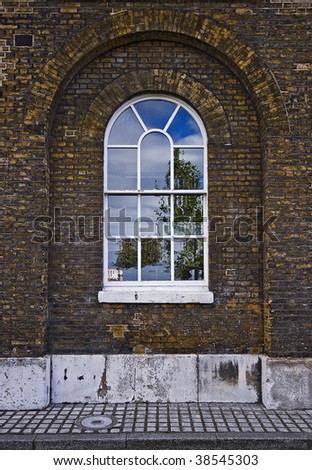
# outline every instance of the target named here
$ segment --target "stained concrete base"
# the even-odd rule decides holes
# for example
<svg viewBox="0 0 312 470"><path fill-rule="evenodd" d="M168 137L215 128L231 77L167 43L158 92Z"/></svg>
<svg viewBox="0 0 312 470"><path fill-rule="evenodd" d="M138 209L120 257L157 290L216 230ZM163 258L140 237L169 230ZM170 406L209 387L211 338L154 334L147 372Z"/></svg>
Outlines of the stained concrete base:
<svg viewBox="0 0 312 470"><path fill-rule="evenodd" d="M0 409L17 410L41 409L46 407L50 401L50 366L51 358L49 356L41 358L0 358L0 388L1 392L0 401Z"/></svg>
<svg viewBox="0 0 312 470"><path fill-rule="evenodd" d="M312 358L291 359L287 358L274 358L264 357L262 360L262 397L263 403L267 408L284 409L304 409L312 407Z"/></svg>
<svg viewBox="0 0 312 470"><path fill-rule="evenodd" d="M143 355L77 356L52 356L52 403L77 402L108 402L112 403L137 401L156 402L236 402L255 403L259 401L260 389L260 357L251 355Z"/></svg>
<svg viewBox="0 0 312 470"><path fill-rule="evenodd" d="M198 382L199 392L198 397L200 402L225 402L248 403L255 403L260 401L261 373L261 361L260 357L252 355L200 355L198 362Z"/></svg>
<svg viewBox="0 0 312 470"><path fill-rule="evenodd" d="M17 358L0 359L0 386L2 391L0 399L0 409L43 409L50 401L51 393L51 403L107 403L130 402L220 402L255 403L261 401L268 408L299 409L312 408L312 358L288 359L251 355L181 355L144 354L138 355L54 355L41 358Z"/></svg>

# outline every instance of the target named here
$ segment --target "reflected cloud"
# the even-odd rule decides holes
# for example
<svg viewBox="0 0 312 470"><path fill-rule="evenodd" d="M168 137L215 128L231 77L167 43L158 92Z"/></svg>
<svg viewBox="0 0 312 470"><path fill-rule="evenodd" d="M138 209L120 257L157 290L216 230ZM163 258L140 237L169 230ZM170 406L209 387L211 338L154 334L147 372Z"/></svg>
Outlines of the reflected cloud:
<svg viewBox="0 0 312 470"><path fill-rule="evenodd" d="M196 122L193 118L185 109L181 108L178 112L168 129L168 133L170 134L173 139L175 145L202 145L203 143L202 136L199 127Z"/></svg>
<svg viewBox="0 0 312 470"><path fill-rule="evenodd" d="M110 132L108 143L110 145L136 145L140 137L144 130L138 120L131 108L127 108L116 120Z"/></svg>
<svg viewBox="0 0 312 470"><path fill-rule="evenodd" d="M142 221L140 224L140 236L153 236L151 235L159 236L170 235L170 197L166 196L141 196L141 211Z"/></svg>
<svg viewBox="0 0 312 470"><path fill-rule="evenodd" d="M108 173L107 178L107 188L110 190L116 190L121 188L124 190L135 190L137 187L137 149L108 149L107 156L108 160L107 169Z"/></svg>
<svg viewBox="0 0 312 470"><path fill-rule="evenodd" d="M153 132L145 136L141 144L141 187L143 190L154 189L170 189L170 175L168 178L168 172L170 167L171 151L170 143L168 139L165 135L158 132Z"/></svg>
<svg viewBox="0 0 312 470"><path fill-rule="evenodd" d="M135 235L136 229L134 222L137 218L137 196L108 196L108 206L109 208L107 216L107 220L105 220L105 224L106 234L107 237L119 237L123 238L128 237L132 237Z"/></svg>

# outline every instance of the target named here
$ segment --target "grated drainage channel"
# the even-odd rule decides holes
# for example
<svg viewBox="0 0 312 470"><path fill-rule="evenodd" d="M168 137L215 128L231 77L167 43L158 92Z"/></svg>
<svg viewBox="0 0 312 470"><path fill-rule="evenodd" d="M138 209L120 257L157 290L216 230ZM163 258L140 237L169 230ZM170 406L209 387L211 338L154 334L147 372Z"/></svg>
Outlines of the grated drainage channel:
<svg viewBox="0 0 312 470"><path fill-rule="evenodd" d="M112 427L116 424L117 420L114 417L106 415L88 415L90 416L85 416L76 420L76 425L82 429L90 430L94 430L94 431L98 430L107 429Z"/></svg>

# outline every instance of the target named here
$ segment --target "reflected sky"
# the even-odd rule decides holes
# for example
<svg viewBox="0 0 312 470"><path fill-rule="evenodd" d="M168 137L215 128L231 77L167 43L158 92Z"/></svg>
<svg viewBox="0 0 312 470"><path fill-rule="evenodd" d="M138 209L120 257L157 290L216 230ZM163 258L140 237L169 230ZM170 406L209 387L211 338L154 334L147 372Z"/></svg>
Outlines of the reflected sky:
<svg viewBox="0 0 312 470"><path fill-rule="evenodd" d="M202 145L203 143L202 136L199 127L196 122L190 114L184 109L180 108L177 114L168 129L168 133L170 134L173 139L175 145Z"/></svg>
<svg viewBox="0 0 312 470"><path fill-rule="evenodd" d="M141 236L154 235L158 236L169 235L170 233L170 197L166 196L141 196L141 213L142 221L140 225L141 230L140 231Z"/></svg>
<svg viewBox="0 0 312 470"><path fill-rule="evenodd" d="M137 149L108 149L108 165L107 186L108 190L114 190L118 189L129 190L135 190L137 187Z"/></svg>
<svg viewBox="0 0 312 470"><path fill-rule="evenodd" d="M137 219L137 197L125 195L126 196L108 196L108 206L110 209L108 212L106 219L106 228L108 237L117 237L134 236L134 226L133 222Z"/></svg>
<svg viewBox="0 0 312 470"><path fill-rule="evenodd" d="M140 137L144 130L138 120L131 108L127 108L116 120L110 132L108 143L110 145L136 145L138 142L139 137Z"/></svg>
<svg viewBox="0 0 312 470"><path fill-rule="evenodd" d="M202 145L203 141L199 126L189 112L181 106L168 129L168 133L172 136L175 145L182 146L174 149L174 156L179 153L179 165L175 164L175 176L174 189L203 189L204 158L202 149L183 148L183 146ZM141 142L141 189L145 190L158 189L170 189L170 161L172 157L172 150L169 139L163 133L155 131L146 135ZM137 190L137 149L122 148L116 149L109 148L107 152L108 168L107 190ZM144 132L143 128L130 105L116 120L112 127L109 137L108 145L123 146L138 145L138 141ZM147 128L156 128L163 129L177 108L177 104L163 99L157 100L145 100L135 104L134 106L144 122Z"/></svg>
<svg viewBox="0 0 312 470"><path fill-rule="evenodd" d="M173 112L177 106L176 104L168 101L162 100L146 100L139 103L135 104L135 107L147 128L150 129L154 128L157 129L163 129L167 123Z"/></svg>
<svg viewBox="0 0 312 470"><path fill-rule="evenodd" d="M153 132L144 137L141 144L141 187L143 190L154 189L170 189L170 178L166 178L168 175L171 153L170 142L166 136L158 132Z"/></svg>

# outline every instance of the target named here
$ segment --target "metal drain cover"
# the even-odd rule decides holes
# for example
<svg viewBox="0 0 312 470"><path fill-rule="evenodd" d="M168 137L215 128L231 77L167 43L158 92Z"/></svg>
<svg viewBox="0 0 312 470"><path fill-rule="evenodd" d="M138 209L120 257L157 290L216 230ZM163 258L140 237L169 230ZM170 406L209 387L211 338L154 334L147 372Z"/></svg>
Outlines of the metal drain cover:
<svg viewBox="0 0 312 470"><path fill-rule="evenodd" d="M76 420L76 425L83 429L95 430L99 430L112 427L117 423L116 419L110 416L106 415L88 415L90 416L85 416Z"/></svg>

